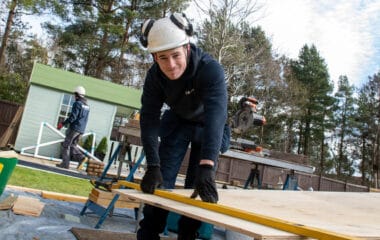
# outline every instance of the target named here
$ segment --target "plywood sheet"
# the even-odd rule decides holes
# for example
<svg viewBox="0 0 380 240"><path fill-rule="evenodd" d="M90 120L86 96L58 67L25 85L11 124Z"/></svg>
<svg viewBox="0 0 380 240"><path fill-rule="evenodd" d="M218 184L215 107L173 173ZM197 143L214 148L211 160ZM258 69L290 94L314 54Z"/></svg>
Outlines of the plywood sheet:
<svg viewBox="0 0 380 240"><path fill-rule="evenodd" d="M261 214L267 216L322 229L342 234L370 239L380 239L380 193L318 192L294 191L258 190L247 190L219 189L219 195L220 199L218 204L238 209L257 214ZM229 216L166 199L157 196L146 194L133 190L123 190L117 191L131 198L138 199L146 203L158 206L182 214L192 217L251 236L258 239L295 239L300 238L293 234L281 231ZM186 196L191 196L192 190L177 189L172 191Z"/></svg>

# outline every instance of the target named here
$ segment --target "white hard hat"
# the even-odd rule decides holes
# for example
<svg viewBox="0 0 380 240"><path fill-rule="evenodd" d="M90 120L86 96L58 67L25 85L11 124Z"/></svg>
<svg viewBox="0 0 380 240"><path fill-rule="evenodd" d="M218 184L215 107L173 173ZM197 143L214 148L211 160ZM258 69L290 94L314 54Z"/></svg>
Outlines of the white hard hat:
<svg viewBox="0 0 380 240"><path fill-rule="evenodd" d="M86 94L85 89L83 86L78 86L74 89L74 93L76 93L82 96L84 96Z"/></svg>
<svg viewBox="0 0 380 240"><path fill-rule="evenodd" d="M144 22L142 29L142 36L139 38L143 46L146 47L149 52L153 53L166 50L175 48L189 43L189 37L193 35L193 29L192 25L188 20L184 14L174 13L170 17L162 18L156 21L150 19Z"/></svg>

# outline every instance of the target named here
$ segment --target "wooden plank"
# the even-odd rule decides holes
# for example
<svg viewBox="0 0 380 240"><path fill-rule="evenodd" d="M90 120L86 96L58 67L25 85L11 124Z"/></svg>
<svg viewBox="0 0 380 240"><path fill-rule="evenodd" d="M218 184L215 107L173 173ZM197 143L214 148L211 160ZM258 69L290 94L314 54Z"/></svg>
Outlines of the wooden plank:
<svg viewBox="0 0 380 240"><path fill-rule="evenodd" d="M68 194L59 193L55 192L47 191L42 191L41 194L42 197L48 199L52 199L61 201L76 202L84 203L88 200L86 199L88 198L79 196Z"/></svg>
<svg viewBox="0 0 380 240"><path fill-rule="evenodd" d="M91 194L97 198L107 200L112 200L114 198L115 194L115 193L95 188L93 188L91 192ZM118 201L130 201L129 198L123 195L120 195Z"/></svg>
<svg viewBox="0 0 380 240"><path fill-rule="evenodd" d="M8 150L10 151L0 151L0 158L18 158L18 154L14 151L12 150Z"/></svg>
<svg viewBox="0 0 380 240"><path fill-rule="evenodd" d="M105 240L103 239L112 240L135 240L136 238L136 233L118 232L103 230L89 229L72 227L70 230L78 240ZM161 237L161 240L173 240L177 238Z"/></svg>
<svg viewBox="0 0 380 240"><path fill-rule="evenodd" d="M12 208L17 198L17 196L9 195L11 196L9 196L0 202L0 210L7 210Z"/></svg>
<svg viewBox="0 0 380 240"><path fill-rule="evenodd" d="M136 200L131 200L129 197L128 199L127 197L128 201L121 201L117 200L115 204L115 207L118 208L137 208L140 206L140 202ZM108 207L109 203L110 205L111 200L109 199L98 198L91 193L89 196L89 199L93 202L104 207ZM127 198L125 197L124 195L124 198Z"/></svg>
<svg viewBox="0 0 380 240"><path fill-rule="evenodd" d="M368 239L380 239L380 204L380 194L376 193L318 192L285 191L255 190L247 190L219 189L219 195L220 199L218 204L227 206L251 213L260 214L287 221L298 223L305 226L310 226L351 236L360 237ZM272 238L287 239L297 239L295 235L260 225L247 221L211 211L166 199L153 195L144 194L136 191L122 189L116 191L126 195L133 199L138 199L146 203L158 206L182 214L209 222L219 226L251 236L258 239ZM177 189L171 191L186 196L190 196L192 191L188 190Z"/></svg>
<svg viewBox="0 0 380 240"><path fill-rule="evenodd" d="M123 239L128 240L132 240L136 239L136 234L132 233L115 232L103 230L90 229L80 228L76 228L74 227L70 229L70 230L78 240L101 240L105 239L110 240L118 240Z"/></svg>
<svg viewBox="0 0 380 240"><path fill-rule="evenodd" d="M19 196L15 202L13 207L12 209L15 214L18 214L32 216L40 216L45 204L41 202L37 199L31 197Z"/></svg>
<svg viewBox="0 0 380 240"><path fill-rule="evenodd" d="M13 189L14 190L26 192L33 193L39 195L43 194L42 193L42 190L30 188L18 186L12 185L7 185L7 188Z"/></svg>
<svg viewBox="0 0 380 240"><path fill-rule="evenodd" d="M9 141L13 133L16 129L16 127L18 123L19 122L23 111L23 107L21 106L19 106L11 122L5 132L1 137L0 135L0 147L5 147Z"/></svg>

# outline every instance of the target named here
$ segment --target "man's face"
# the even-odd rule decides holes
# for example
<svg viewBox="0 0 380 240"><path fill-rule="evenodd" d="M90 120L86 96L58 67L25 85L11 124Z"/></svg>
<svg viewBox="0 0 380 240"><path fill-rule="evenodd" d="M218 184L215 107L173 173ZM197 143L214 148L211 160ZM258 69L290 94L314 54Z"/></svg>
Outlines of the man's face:
<svg viewBox="0 0 380 240"><path fill-rule="evenodd" d="M187 54L186 47L181 46L177 48L163 51L155 53L154 56L155 60L158 64L161 70L169 80L176 80L180 78L185 71L187 66Z"/></svg>

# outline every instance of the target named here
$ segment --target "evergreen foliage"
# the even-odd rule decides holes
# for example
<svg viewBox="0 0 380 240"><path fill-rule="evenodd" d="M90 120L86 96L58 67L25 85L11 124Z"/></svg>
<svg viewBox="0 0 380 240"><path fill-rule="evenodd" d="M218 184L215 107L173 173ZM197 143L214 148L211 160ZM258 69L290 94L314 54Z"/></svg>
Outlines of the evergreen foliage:
<svg viewBox="0 0 380 240"><path fill-rule="evenodd" d="M89 152L93 151L92 150L92 145L94 138L93 140L93 135L91 134L92 135L88 135L85 139L83 143L83 146L81 146ZM95 142L94 151L96 148L96 144Z"/></svg>
<svg viewBox="0 0 380 240"><path fill-rule="evenodd" d="M103 137L97 146L95 150L95 156L96 156L101 160L103 160L107 152L108 146L107 138L105 137Z"/></svg>
<svg viewBox="0 0 380 240"><path fill-rule="evenodd" d="M327 68L323 58L319 54L315 46L313 44L311 47L304 45L299 54L299 59L291 62L291 69L295 77L304 88L305 90L305 102L301 109L302 113L299 127L299 140L298 153L310 156L315 152L312 146L318 146L322 137L320 130L325 118L326 112L332 104L334 102L329 95L333 90L332 85L329 81L329 76ZM315 159L319 158L315 155Z"/></svg>
<svg viewBox="0 0 380 240"><path fill-rule="evenodd" d="M358 104L358 109L355 118L358 128L356 146L356 150L360 160L359 165L360 172L362 176L362 180L363 184L369 182L373 185L376 178L379 179L380 174L379 170L380 162L380 124L379 126L380 118L380 72L369 77L369 81L362 86L359 91ZM378 182L376 186L380 186Z"/></svg>
<svg viewBox="0 0 380 240"><path fill-rule="evenodd" d="M362 183L374 186L380 185L379 179L380 153L380 108L379 104L380 72L371 76L358 90L349 84L350 79L343 75L338 79L330 79L327 65L315 45L305 45L301 48L297 59L291 59L286 56L278 56L272 48L270 39L262 29L247 22L247 17L254 13L255 7L248 0L245 9L237 8L236 1L226 0L213 5L203 13L208 16L197 28L196 43L220 62L225 70L230 101L228 109L230 118L238 110L237 102L243 96L253 96L259 100L258 113L267 117L267 126L253 128L240 137L248 138L269 149L306 155L319 174L336 174L338 179L344 180L356 173L360 173ZM0 99L20 103L24 102L27 91L27 86L34 61L49 63L55 67L114 82L120 84L141 88L147 70L152 63L152 58L142 47L138 41L142 23L148 18L156 18L166 16L172 12L185 10L190 2L186 0L164 1L69 1L43 0L23 1L8 0L0 3L2 9L0 21L5 28L0 30L2 42L0 48ZM25 35L28 24L20 20L23 14L39 14L48 13L58 21L46 21L43 26L47 33L44 44L34 36ZM105 154L107 147L107 140L102 140L95 150ZM92 134L83 141L84 148L91 152ZM337 87L334 94L332 80L337 82Z"/></svg>
<svg viewBox="0 0 380 240"><path fill-rule="evenodd" d="M23 104L26 96L27 84L26 82L22 80L22 78L19 74L13 73L8 73L0 72L0 100L6 100L6 101L18 103Z"/></svg>
<svg viewBox="0 0 380 240"><path fill-rule="evenodd" d="M334 136L336 139L336 143L333 148L337 154L334 159L335 170L338 176L341 176L343 174L348 176L352 176L355 171L354 166L354 159L357 157L354 151L351 150L355 149L355 133L357 129L357 124L355 120L356 113L355 108L356 102L353 95L355 88L349 84L348 78L345 76L340 76L338 83L338 89L335 94L336 102L334 107L335 117L334 121L335 129Z"/></svg>

